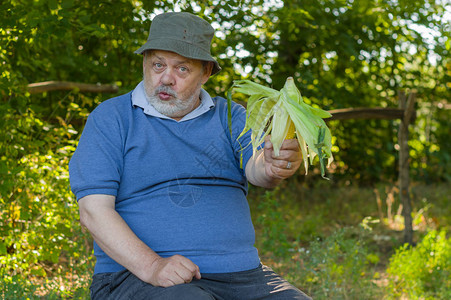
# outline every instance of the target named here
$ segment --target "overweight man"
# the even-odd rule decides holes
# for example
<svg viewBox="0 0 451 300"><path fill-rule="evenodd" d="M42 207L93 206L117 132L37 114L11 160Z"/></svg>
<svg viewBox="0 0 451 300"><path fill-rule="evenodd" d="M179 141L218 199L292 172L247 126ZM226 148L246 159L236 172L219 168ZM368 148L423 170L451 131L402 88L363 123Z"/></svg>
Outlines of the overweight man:
<svg viewBox="0 0 451 300"><path fill-rule="evenodd" d="M246 113L243 107L234 103L231 108L232 121L231 136L227 120L228 113L226 100L220 97L211 97L202 87L210 77L221 70L217 61L211 56L210 47L214 31L208 22L190 13L181 12L158 14L152 22L148 40L136 53L143 55L143 79L133 91L102 103L90 114L69 166L71 187L78 201L81 222L93 235L96 263L91 288L91 299L240 299L309 299L305 294L261 263L255 246L255 234L246 197L248 182L261 187L272 188L295 173L300 166L302 157L296 140L285 140L279 158L274 156L271 144L267 139L263 149L253 156L251 147L241 148L250 142L250 133L236 140L244 127Z"/></svg>

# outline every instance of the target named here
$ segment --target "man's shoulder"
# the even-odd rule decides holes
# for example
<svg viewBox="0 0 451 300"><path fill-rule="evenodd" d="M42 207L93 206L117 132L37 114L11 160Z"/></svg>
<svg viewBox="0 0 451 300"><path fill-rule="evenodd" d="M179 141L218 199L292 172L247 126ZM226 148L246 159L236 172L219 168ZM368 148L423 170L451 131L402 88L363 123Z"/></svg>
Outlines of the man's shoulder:
<svg viewBox="0 0 451 300"><path fill-rule="evenodd" d="M91 112L90 116L98 118L111 118L116 115L118 117L127 115L126 112L130 110L132 106L131 99L131 92L111 98L110 98L102 102Z"/></svg>
<svg viewBox="0 0 451 300"><path fill-rule="evenodd" d="M213 98L212 99L217 109L223 110L227 110L228 108L228 100L220 96L217 96ZM241 104L234 101L231 101L231 106L232 112L237 110L240 111L244 111L245 109L245 107Z"/></svg>
<svg viewBox="0 0 451 300"><path fill-rule="evenodd" d="M111 98L108 99L102 102L97 106L96 110L109 110L122 109L133 106L132 105L131 98L131 92L127 92L129 93L124 94Z"/></svg>

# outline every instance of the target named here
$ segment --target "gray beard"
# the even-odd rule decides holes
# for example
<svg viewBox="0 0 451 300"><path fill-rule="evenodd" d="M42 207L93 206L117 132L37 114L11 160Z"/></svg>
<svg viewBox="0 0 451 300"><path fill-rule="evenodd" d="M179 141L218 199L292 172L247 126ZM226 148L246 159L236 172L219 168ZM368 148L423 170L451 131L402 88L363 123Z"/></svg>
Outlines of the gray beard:
<svg viewBox="0 0 451 300"><path fill-rule="evenodd" d="M183 100L178 98L177 94L171 87L167 86L160 86L153 91L151 96L148 94L145 82L144 80L144 88L147 101L160 113L166 116L171 117L181 117L190 112L194 106L196 101L194 95L190 96L187 100ZM171 95L175 98L167 101L161 101L157 95L161 92L165 92Z"/></svg>

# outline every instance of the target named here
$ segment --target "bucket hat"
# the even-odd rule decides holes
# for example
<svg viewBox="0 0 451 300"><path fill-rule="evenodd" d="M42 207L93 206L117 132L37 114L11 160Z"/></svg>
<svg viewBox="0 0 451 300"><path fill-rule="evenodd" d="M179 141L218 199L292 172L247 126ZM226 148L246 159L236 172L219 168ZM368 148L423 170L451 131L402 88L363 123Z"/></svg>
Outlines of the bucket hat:
<svg viewBox="0 0 451 300"><path fill-rule="evenodd" d="M214 63L211 76L222 70L219 64L211 55L210 49L211 43L214 33L214 29L208 22L201 18L190 13L184 12L168 12L156 16L151 23L149 35L146 43L134 53L141 54L147 50L162 50L174 52L184 57L194 59L205 61L210 61Z"/></svg>

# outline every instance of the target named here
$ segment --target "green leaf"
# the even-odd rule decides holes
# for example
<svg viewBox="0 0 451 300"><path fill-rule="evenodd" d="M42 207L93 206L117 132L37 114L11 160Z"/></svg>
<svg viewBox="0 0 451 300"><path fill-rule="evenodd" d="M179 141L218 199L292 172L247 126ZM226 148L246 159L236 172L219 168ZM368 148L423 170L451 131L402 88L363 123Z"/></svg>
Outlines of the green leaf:
<svg viewBox="0 0 451 300"><path fill-rule="evenodd" d="M309 108L313 114L321 118L329 118L333 116L328 112L319 108L313 107L314 106L309 106Z"/></svg>
<svg viewBox="0 0 451 300"><path fill-rule="evenodd" d="M5 243L0 241L0 255L6 255L7 253L7 248Z"/></svg>
<svg viewBox="0 0 451 300"><path fill-rule="evenodd" d="M58 8L58 4L57 0L48 0L48 6L50 10L57 10Z"/></svg>
<svg viewBox="0 0 451 300"><path fill-rule="evenodd" d="M64 9L68 9L73 7L74 5L74 1L72 0L65 0L61 2L61 7Z"/></svg>

